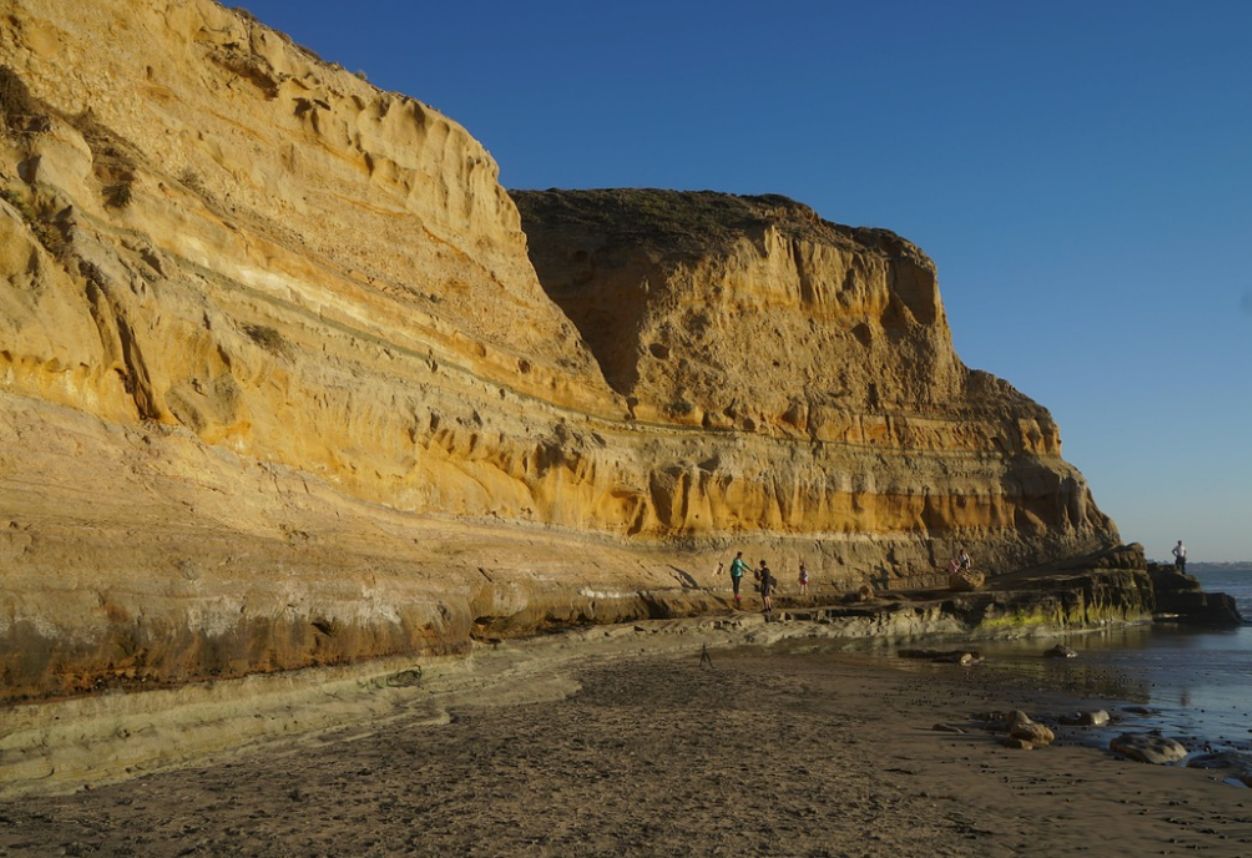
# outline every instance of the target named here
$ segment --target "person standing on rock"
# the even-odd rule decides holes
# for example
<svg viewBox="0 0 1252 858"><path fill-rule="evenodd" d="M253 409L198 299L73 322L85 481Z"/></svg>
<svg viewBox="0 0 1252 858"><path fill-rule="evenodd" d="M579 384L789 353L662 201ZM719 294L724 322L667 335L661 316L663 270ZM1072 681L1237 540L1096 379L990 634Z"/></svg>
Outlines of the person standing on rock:
<svg viewBox="0 0 1252 858"><path fill-rule="evenodd" d="M807 598L808 594L809 578L809 574L805 564L802 560L799 567L799 584L801 597Z"/></svg>
<svg viewBox="0 0 1252 858"><path fill-rule="evenodd" d="M737 609L741 606L741 600L740 589L742 577L748 568L748 564L742 559L742 551L739 551L731 562L729 572L731 579L735 605ZM719 572L722 567L719 563Z"/></svg>
<svg viewBox="0 0 1252 858"><path fill-rule="evenodd" d="M966 571L970 569L972 565L972 562L970 556L964 548L961 548L958 556L959 566L959 571Z"/></svg>
<svg viewBox="0 0 1252 858"><path fill-rule="evenodd" d="M772 613L772 594L776 584L775 579L765 560L763 558L760 563L760 568L757 573L759 583L759 587L763 602L763 612L768 619Z"/></svg>
<svg viewBox="0 0 1252 858"><path fill-rule="evenodd" d="M1185 574L1186 558L1187 550L1180 538L1172 550L1175 560L1175 568L1177 572Z"/></svg>

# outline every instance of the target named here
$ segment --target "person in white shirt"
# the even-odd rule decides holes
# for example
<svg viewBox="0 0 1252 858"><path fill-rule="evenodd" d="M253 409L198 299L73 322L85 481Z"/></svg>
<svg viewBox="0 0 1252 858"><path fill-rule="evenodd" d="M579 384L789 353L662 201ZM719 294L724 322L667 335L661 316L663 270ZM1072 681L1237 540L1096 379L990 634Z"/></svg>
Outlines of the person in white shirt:
<svg viewBox="0 0 1252 858"><path fill-rule="evenodd" d="M1180 539L1172 550L1175 560L1175 567L1178 572L1185 573L1186 557L1188 551Z"/></svg>

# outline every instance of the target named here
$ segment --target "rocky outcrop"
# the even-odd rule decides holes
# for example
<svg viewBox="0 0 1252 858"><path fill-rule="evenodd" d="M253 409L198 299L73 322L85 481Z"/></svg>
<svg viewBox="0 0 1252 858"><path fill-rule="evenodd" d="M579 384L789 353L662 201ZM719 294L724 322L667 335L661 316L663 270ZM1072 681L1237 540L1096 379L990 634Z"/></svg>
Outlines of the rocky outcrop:
<svg viewBox="0 0 1252 858"><path fill-rule="evenodd" d="M836 625L855 618L887 635L954 633L969 637L1009 638L1030 636L1065 629L1089 629L1121 624L1151 622L1155 604L1151 581L1144 570L1085 569L1022 580L997 581L990 590L975 592L914 592L906 594L889 593L847 604L817 606L783 605L782 618ZM915 651L934 654L930 649Z"/></svg>
<svg viewBox="0 0 1252 858"><path fill-rule="evenodd" d="M970 569L965 569L949 573L948 578L949 589L960 592L971 592L984 588L986 581L986 574Z"/></svg>
<svg viewBox="0 0 1252 858"><path fill-rule="evenodd" d="M1026 713L1016 709L1011 714L1005 726L1010 738L1029 743L1030 747L1044 747L1055 741L1055 735L1051 728L1032 720Z"/></svg>
<svg viewBox="0 0 1252 858"><path fill-rule="evenodd" d="M1195 577L1177 570L1173 565L1149 563L1147 567L1155 591L1157 612L1164 618L1186 624L1222 628L1238 627L1244 623L1234 598L1224 593L1207 593L1202 591L1200 583Z"/></svg>
<svg viewBox="0 0 1252 858"><path fill-rule="evenodd" d="M885 231L838 227L784 198L654 192L516 195L502 190L493 158L458 124L412 98L379 90L242 14L206 0L12 0L0 22L0 663L5 699L123 685L135 687L401 653L463 650L470 641L563 626L721 609L730 595L713 562L733 544L768 556L783 576L805 559L817 594L928 583L962 545L986 574L1094 550L1117 540L1078 472L1060 458L1059 432L1047 412L995 378L964 367L953 353L933 265L915 246Z"/></svg>

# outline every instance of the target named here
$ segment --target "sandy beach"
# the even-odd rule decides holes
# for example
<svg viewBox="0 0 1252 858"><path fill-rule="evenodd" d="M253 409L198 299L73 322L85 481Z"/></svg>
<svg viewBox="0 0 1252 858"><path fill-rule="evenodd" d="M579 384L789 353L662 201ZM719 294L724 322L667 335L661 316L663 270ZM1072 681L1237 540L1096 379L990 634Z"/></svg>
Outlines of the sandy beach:
<svg viewBox="0 0 1252 858"><path fill-rule="evenodd" d="M643 855L1148 855L1167 854L1245 855L1252 851L1252 795L1221 782L1221 773L1132 763L1081 744L1081 727L1061 732L1057 745L1030 751L1010 750L970 723L971 712L1019 707L1040 718L1082 706L1062 691L954 665L906 663L880 656L812 651L813 646L713 648L711 665L701 662L699 637L684 637L663 651L568 662L568 682L527 674L444 697L436 719L428 708L260 744L207 765L178 768L58 796L25 796L0 804L0 853L16 855L290 855L294 854ZM965 734L934 731L937 722L968 726Z"/></svg>

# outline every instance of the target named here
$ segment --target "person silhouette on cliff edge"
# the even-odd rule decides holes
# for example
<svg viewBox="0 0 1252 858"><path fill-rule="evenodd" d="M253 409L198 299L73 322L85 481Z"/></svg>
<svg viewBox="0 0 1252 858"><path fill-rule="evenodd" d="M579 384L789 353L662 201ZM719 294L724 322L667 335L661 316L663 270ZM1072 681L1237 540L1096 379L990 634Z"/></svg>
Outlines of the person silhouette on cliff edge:
<svg viewBox="0 0 1252 858"><path fill-rule="evenodd" d="M1187 550L1180 538L1172 550L1175 560L1175 568L1177 572L1185 574L1186 558Z"/></svg>
<svg viewBox="0 0 1252 858"><path fill-rule="evenodd" d="M749 565L742 558L742 551L739 551L731 562L729 572L731 578L735 604L737 609L741 607L741 597L740 592L741 580ZM723 564L719 563L718 568L719 574L723 566Z"/></svg>

